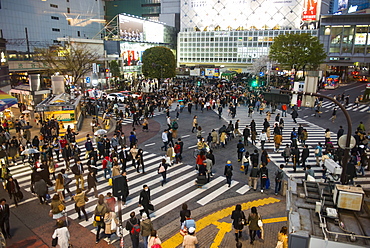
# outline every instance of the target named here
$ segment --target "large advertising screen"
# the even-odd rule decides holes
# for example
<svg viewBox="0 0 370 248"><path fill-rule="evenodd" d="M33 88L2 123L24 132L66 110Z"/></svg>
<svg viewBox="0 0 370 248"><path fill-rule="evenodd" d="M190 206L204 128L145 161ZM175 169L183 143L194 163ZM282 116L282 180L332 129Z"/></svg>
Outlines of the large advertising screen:
<svg viewBox="0 0 370 248"><path fill-rule="evenodd" d="M304 21L315 21L317 17L317 1L319 0L304 0L304 4L303 8L302 19Z"/></svg>
<svg viewBox="0 0 370 248"><path fill-rule="evenodd" d="M153 44L140 43L128 42L121 42L120 45L120 51L124 66L131 66L140 65L142 61L142 55L145 50L153 46Z"/></svg>
<svg viewBox="0 0 370 248"><path fill-rule="evenodd" d="M121 14L119 17L119 24L120 38L131 41L141 41L152 42L163 43L164 39L164 27L162 24L133 17L128 16Z"/></svg>
<svg viewBox="0 0 370 248"><path fill-rule="evenodd" d="M143 34L143 24L144 20L139 19L123 15L119 15L119 20L120 38L136 41L144 41Z"/></svg>

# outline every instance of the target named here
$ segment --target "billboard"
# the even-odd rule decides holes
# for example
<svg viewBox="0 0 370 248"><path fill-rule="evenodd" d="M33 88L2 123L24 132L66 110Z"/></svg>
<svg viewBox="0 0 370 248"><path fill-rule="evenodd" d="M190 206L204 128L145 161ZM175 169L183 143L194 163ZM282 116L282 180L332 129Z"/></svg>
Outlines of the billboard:
<svg viewBox="0 0 370 248"><path fill-rule="evenodd" d="M128 16L121 14L119 16L119 26L120 38L127 40L136 42L141 41L151 42L164 43L164 28L165 28L162 24L133 17Z"/></svg>
<svg viewBox="0 0 370 248"><path fill-rule="evenodd" d="M137 41L144 41L143 34L143 26L144 20L139 19L120 14L119 17L119 22L120 38L128 40Z"/></svg>
<svg viewBox="0 0 370 248"><path fill-rule="evenodd" d="M304 21L315 21L317 17L317 1L319 0L304 0L304 4L303 8L302 19Z"/></svg>
<svg viewBox="0 0 370 248"><path fill-rule="evenodd" d="M348 0L338 0L338 11L340 11L344 10L348 8Z"/></svg>

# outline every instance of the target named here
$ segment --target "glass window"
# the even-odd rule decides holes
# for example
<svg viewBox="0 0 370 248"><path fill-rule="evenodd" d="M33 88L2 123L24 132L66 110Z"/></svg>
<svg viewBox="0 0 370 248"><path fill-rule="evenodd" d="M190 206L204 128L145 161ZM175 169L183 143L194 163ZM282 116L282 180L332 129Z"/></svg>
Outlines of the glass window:
<svg viewBox="0 0 370 248"><path fill-rule="evenodd" d="M354 26L344 26L343 32L342 47L342 53L352 53L352 48L354 37Z"/></svg>
<svg viewBox="0 0 370 248"><path fill-rule="evenodd" d="M354 53L365 53L365 48L367 42L369 44L368 31L368 26L366 25L359 25L357 26L356 27L356 31L354 45ZM366 40L367 38L368 40Z"/></svg>
<svg viewBox="0 0 370 248"><path fill-rule="evenodd" d="M343 27L341 26L334 26L331 28L330 41L330 48L329 53L339 53L340 51L340 43L342 35L343 29Z"/></svg>

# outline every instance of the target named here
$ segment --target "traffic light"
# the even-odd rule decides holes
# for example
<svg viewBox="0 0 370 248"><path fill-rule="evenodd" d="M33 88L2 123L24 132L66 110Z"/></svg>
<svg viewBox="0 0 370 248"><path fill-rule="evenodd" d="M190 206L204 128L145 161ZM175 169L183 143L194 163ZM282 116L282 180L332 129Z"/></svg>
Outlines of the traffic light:
<svg viewBox="0 0 370 248"><path fill-rule="evenodd" d="M110 71L111 70L107 68L106 70L105 68L105 73L109 73Z"/></svg>
<svg viewBox="0 0 370 248"><path fill-rule="evenodd" d="M201 86L201 81L198 81L197 84L197 86Z"/></svg>
<svg viewBox="0 0 370 248"><path fill-rule="evenodd" d="M257 80L253 80L251 83L252 88L253 87L257 87L258 85Z"/></svg>

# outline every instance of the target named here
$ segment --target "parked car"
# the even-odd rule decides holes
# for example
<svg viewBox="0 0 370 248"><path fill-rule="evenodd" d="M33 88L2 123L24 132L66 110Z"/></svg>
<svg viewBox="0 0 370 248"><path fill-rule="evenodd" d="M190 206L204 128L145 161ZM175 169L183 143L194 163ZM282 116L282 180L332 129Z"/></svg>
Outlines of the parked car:
<svg viewBox="0 0 370 248"><path fill-rule="evenodd" d="M125 98L125 96L123 94L119 93L110 93L109 95L108 93L107 99L110 101L114 101L116 98L118 101L119 102L124 102Z"/></svg>

